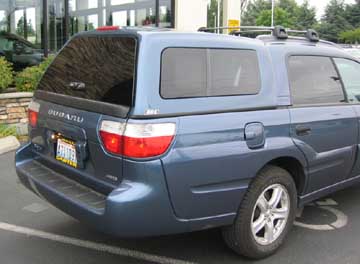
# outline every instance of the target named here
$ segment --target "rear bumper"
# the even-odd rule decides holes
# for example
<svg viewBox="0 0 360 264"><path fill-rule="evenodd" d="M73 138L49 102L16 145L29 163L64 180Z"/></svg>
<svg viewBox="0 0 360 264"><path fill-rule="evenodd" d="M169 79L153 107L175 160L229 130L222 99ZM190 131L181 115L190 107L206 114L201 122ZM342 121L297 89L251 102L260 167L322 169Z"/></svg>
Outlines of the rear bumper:
<svg viewBox="0 0 360 264"><path fill-rule="evenodd" d="M31 149L31 145L27 145L17 151L16 156L16 168L17 174L22 184L42 198L66 213L84 223L89 225L102 232L121 237L143 237L188 232L223 225L229 224L234 220L234 215L224 215L194 219L179 219L174 214L162 169L161 161L157 160L144 163L140 166L135 162L126 162L127 170L130 174L132 180L123 180L120 186L115 189L108 195L98 194L88 188L70 180L47 167L43 166ZM77 188L85 192L89 191L87 199L77 198ZM63 190L65 185L75 191L75 195ZM54 184L53 176L63 179L58 184Z"/></svg>

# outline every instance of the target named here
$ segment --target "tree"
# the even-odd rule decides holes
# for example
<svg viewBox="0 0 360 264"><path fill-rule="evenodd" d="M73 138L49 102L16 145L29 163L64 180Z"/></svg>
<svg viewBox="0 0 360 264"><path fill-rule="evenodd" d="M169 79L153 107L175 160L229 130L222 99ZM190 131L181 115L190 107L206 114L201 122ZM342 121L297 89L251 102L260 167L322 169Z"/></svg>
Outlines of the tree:
<svg viewBox="0 0 360 264"><path fill-rule="evenodd" d="M352 32L348 32L360 27L360 0L356 0L356 4L345 4L343 0L330 0L326 7L324 15L319 23L316 18L316 12L315 8L310 6L308 0L305 0L303 4L299 5L297 4L296 0L276 0L275 17L275 24L287 27L293 27L297 29L304 29L315 28L320 34L321 38L335 42L338 42L340 39L344 41L353 41L355 37L356 33ZM242 16L242 25L256 25L269 26L271 22L271 0L251 0ZM345 35L339 35L343 32L346 32Z"/></svg>
<svg viewBox="0 0 360 264"><path fill-rule="evenodd" d="M338 42L338 37L341 32L354 29L353 27L346 19L345 5L343 0L331 0L325 9L325 13L318 28L318 30L321 35L321 37L334 42Z"/></svg>
<svg viewBox="0 0 360 264"><path fill-rule="evenodd" d="M217 16L217 11L218 1L220 1L221 12L220 16L221 16L220 24L222 24L223 14L223 0L210 0L209 2L207 16L207 26L210 27L215 27L215 16ZM250 0L238 0L236 1L240 1L240 11L241 17L247 8L250 1Z"/></svg>
<svg viewBox="0 0 360 264"><path fill-rule="evenodd" d="M25 36L24 19L25 19L23 15L18 21L16 29L16 34L20 35L21 36ZM35 36L35 31L32 24L30 18L27 24L27 36Z"/></svg>
<svg viewBox="0 0 360 264"><path fill-rule="evenodd" d="M297 8L296 15L296 27L299 29L307 29L314 28L317 24L318 23L316 17L316 11L314 7L310 7L309 4L308 0L306 0L302 5Z"/></svg>
<svg viewBox="0 0 360 264"><path fill-rule="evenodd" d="M317 23L316 16L316 12L315 8L309 6L308 0L306 0L300 7L295 0L277 0L275 3L275 15L274 19L276 25L281 25L287 27L294 27L302 29L313 28ZM242 25L271 25L267 22L269 21L269 16L271 17L271 0L254 0L249 3L247 9L242 18Z"/></svg>
<svg viewBox="0 0 360 264"><path fill-rule="evenodd" d="M94 24L90 22L87 24L87 30L90 31L95 29Z"/></svg>
<svg viewBox="0 0 360 264"><path fill-rule="evenodd" d="M32 19L29 19L27 28L28 32L28 36L35 36L36 34L35 30L33 26L33 24L31 20Z"/></svg>
<svg viewBox="0 0 360 264"><path fill-rule="evenodd" d="M4 17L4 18L0 20L0 32L3 31L5 32L7 30L8 22L6 17Z"/></svg>
<svg viewBox="0 0 360 264"><path fill-rule="evenodd" d="M281 8L289 14L295 16L298 9L298 6L295 0L277 0L275 3L276 7Z"/></svg>
<svg viewBox="0 0 360 264"><path fill-rule="evenodd" d="M274 21L277 23L274 25L281 25L287 28L290 28L294 26L295 22L294 18L290 16L288 12L282 8L276 6L274 16ZM260 14L256 20L256 25L259 26L271 26L271 21L272 11L270 10L263 10Z"/></svg>
<svg viewBox="0 0 360 264"><path fill-rule="evenodd" d="M211 0L208 6L207 19L207 26L210 27L217 27L217 25L215 23L215 17L217 17L218 4L218 0ZM223 8L221 4L220 7L220 25L222 25L222 20L223 14L222 16L223 10Z"/></svg>
<svg viewBox="0 0 360 264"><path fill-rule="evenodd" d="M16 33L19 35L23 36L24 34L24 16L22 16L18 21L16 29Z"/></svg>
<svg viewBox="0 0 360 264"><path fill-rule="evenodd" d="M346 5L345 12L345 17L348 22L355 28L360 27L360 0L355 4L352 4Z"/></svg>
<svg viewBox="0 0 360 264"><path fill-rule="evenodd" d="M254 0L249 3L247 8L245 12L244 12L242 16L242 20L241 24L244 25L249 26L253 26L257 24L257 19L261 13L265 10L270 10L271 8L271 2L267 0Z"/></svg>
<svg viewBox="0 0 360 264"><path fill-rule="evenodd" d="M250 1L251 0L240 0L240 9L241 17L242 15L245 11L246 10L248 5Z"/></svg>
<svg viewBox="0 0 360 264"><path fill-rule="evenodd" d="M223 23L223 0L210 0L208 7L207 14L207 27L215 27L218 25L215 25L215 17L217 17L218 1L220 1L220 25L224 24ZM242 15L245 11L250 1L251 0L238 0L236 1L240 1L240 14Z"/></svg>

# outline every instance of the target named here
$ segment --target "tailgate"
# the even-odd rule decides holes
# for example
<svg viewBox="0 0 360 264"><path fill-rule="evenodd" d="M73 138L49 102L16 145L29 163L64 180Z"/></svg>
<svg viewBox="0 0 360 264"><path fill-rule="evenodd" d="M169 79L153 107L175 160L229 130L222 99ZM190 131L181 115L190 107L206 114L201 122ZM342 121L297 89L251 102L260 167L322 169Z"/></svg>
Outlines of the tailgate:
<svg viewBox="0 0 360 264"><path fill-rule="evenodd" d="M104 188L118 185L122 179L122 158L107 154L103 148L98 134L98 130L97 126L104 115L92 112L80 110L40 100L36 100L40 107L37 126L30 130L30 138L34 146L34 150L45 163L53 169L58 170L64 175L74 177L74 180L78 180L86 184L95 185L99 182L103 183ZM116 118L116 120L121 120L126 121L125 119ZM104 116L106 119L113 118Z"/></svg>
<svg viewBox="0 0 360 264"><path fill-rule="evenodd" d="M34 149L41 159L54 169L61 170L62 174L94 186L117 186L122 179L122 158L108 153L103 148L98 129L99 122L104 119L119 122L125 122L132 105L134 91L137 47L137 38L120 33L114 34L95 33L89 34L82 34L73 38L59 53L46 71L37 88L33 104L37 105L37 124L30 127L30 136Z"/></svg>

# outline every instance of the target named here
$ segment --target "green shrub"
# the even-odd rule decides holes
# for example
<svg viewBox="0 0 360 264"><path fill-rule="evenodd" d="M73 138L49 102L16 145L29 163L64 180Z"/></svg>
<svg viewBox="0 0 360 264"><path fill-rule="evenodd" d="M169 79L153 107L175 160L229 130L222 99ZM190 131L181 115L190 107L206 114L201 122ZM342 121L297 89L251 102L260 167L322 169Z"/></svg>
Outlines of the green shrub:
<svg viewBox="0 0 360 264"><path fill-rule="evenodd" d="M41 78L42 74L42 72L39 67L40 66L33 66L25 69L17 74L15 78L15 82L17 91L23 91L21 92L27 91L31 91L35 90L36 87Z"/></svg>
<svg viewBox="0 0 360 264"><path fill-rule="evenodd" d="M50 64L54 58L53 56L50 56L41 63L39 65L26 68L22 71L17 74L15 78L15 82L17 90L17 91L26 92L31 92L35 90L39 82L47 68Z"/></svg>
<svg viewBox="0 0 360 264"><path fill-rule="evenodd" d="M10 85L13 83L13 75L12 64L5 59L4 57L0 57L0 92L5 89Z"/></svg>
<svg viewBox="0 0 360 264"><path fill-rule="evenodd" d="M51 64L55 57L54 55L51 55L43 61L39 66L44 72L45 72L45 71L50 64Z"/></svg>
<svg viewBox="0 0 360 264"><path fill-rule="evenodd" d="M17 136L17 130L15 126L4 125L0 125L0 138L6 137L9 136Z"/></svg>
<svg viewBox="0 0 360 264"><path fill-rule="evenodd" d="M358 43L360 40L360 28L357 28L357 29L346 31L345 31L341 33L340 32L339 39L342 41L346 43L353 44Z"/></svg>

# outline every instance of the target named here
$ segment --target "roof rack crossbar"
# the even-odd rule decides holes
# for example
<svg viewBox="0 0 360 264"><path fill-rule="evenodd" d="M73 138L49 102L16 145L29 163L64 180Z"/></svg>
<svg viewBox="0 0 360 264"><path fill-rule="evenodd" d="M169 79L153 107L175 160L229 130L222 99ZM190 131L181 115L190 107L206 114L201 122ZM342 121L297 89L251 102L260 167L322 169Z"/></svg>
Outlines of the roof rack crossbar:
<svg viewBox="0 0 360 264"><path fill-rule="evenodd" d="M262 26L240 26L236 27L217 27L209 28L203 27L199 28L198 32L214 32L217 30L231 30L230 34L233 35L239 36L243 33L260 32L271 32L273 36L274 36L279 39L287 39L288 37L288 33L303 34L304 34L307 39L312 42L319 42L320 40L318 33L314 30L313 29L303 30L299 30L287 29L281 26L270 27Z"/></svg>
<svg viewBox="0 0 360 264"><path fill-rule="evenodd" d="M273 30L274 28L275 27L271 27L255 26L239 26L235 27L211 27L213 28L202 27L197 30L200 32L210 32L218 30L228 30L245 29L263 30Z"/></svg>
<svg viewBox="0 0 360 264"><path fill-rule="evenodd" d="M304 30L299 30L287 29L287 32L290 33L295 33L304 34L308 31Z"/></svg>
<svg viewBox="0 0 360 264"><path fill-rule="evenodd" d="M250 31L254 32L269 31L276 37L280 39L286 39L287 37L286 29L284 27L280 26L271 27L261 26L239 26L237 27L219 27L209 28L203 27L199 28L198 32L213 32L217 30L240 30L245 29L246 31L244 32L250 32Z"/></svg>
<svg viewBox="0 0 360 264"><path fill-rule="evenodd" d="M272 30L266 29L257 29L251 30L252 29L248 30L234 30L229 33L231 35L240 36L242 34L247 33L251 33L266 32L272 32Z"/></svg>

